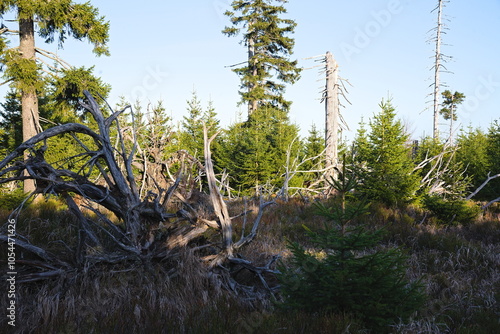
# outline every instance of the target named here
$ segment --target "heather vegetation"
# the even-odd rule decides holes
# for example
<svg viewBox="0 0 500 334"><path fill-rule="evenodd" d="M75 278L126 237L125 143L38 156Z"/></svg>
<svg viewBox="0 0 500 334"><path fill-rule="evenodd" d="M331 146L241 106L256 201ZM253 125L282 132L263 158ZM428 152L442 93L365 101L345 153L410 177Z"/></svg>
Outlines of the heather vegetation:
<svg viewBox="0 0 500 334"><path fill-rule="evenodd" d="M294 20L284 19L286 1L235 1L226 15L232 24L222 32L229 37L242 36L241 44L248 48L248 61L233 70L240 78L241 103L248 106L248 116L223 127L212 102L203 103L193 91L181 120L173 120L162 101L148 104L123 100L112 108L105 100L110 87L93 74L93 69L67 67L33 83L35 75L55 70L34 59L20 57L0 32L0 58L11 88L0 107L0 261L2 282L8 277L6 259L12 258L12 244L15 239L16 297L0 296L0 306L4 311L14 299L16 304L16 327L8 324L9 318L0 315L0 325L14 333L469 333L500 333L500 124L494 120L487 130L469 127L461 129L456 136L415 138L408 133L391 99L383 99L366 121L361 121L352 142L345 142L326 128L326 139L314 124L303 139L300 127L289 120L290 101L284 98L285 87L299 79L301 68L292 60ZM108 24L90 4L76 5L67 0L22 7L31 1L0 2L0 12L18 11L19 21L38 25L38 32L50 44L58 33L94 43L94 53L107 55ZM441 113L446 120L454 122L457 106L466 98L462 93L445 91ZM30 137L23 137L27 96L38 105L32 115L38 128ZM327 89L324 100L339 99ZM331 137L338 139L332 149Z"/></svg>

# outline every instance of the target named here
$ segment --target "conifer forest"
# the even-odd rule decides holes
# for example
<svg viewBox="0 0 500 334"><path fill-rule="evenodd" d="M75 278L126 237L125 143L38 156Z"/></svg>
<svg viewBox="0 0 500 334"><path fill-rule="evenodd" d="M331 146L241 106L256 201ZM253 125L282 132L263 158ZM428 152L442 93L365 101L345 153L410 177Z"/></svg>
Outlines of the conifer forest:
<svg viewBox="0 0 500 334"><path fill-rule="evenodd" d="M86 58L117 60L128 55L113 53L113 43L141 37L121 35L93 1L53 0L0 0L0 222L0 333L456 333L485 334L500 333L500 114L491 115L487 127L461 122L464 108L470 107L470 92L454 84L454 76L469 69L452 67L450 53L459 58L447 44L447 32L454 28L448 14L457 1L426 0L428 18L433 25L417 27L428 39L427 82L411 82L427 89L426 110L414 116L432 131L421 135L401 112L396 94L384 95L353 124L349 114L358 101L357 87L342 68L347 54L354 65L369 46L360 47L361 38L371 38L371 47L376 48L375 28L390 31L391 20L407 2L389 0L355 36L352 44L332 43L335 31L317 31L323 54L298 59L293 51L305 40L295 37L302 21L288 10L297 0L239 0L213 1L222 23L216 33L223 42L235 45L244 56L211 71L229 72L237 84L223 94L239 96L229 112L215 99L205 100L196 88L198 76L188 76L195 88L185 92L183 110L172 110L168 101L180 98L165 91L166 99L132 99L130 92L117 90L98 66L77 64L65 51L87 52ZM305 113L319 113L321 122L296 122L294 104L299 92L291 89L313 71L319 75L307 85L322 86ZM208 68L212 66L203 56L226 51L210 46L188 57ZM140 88L151 86L157 73L150 72ZM490 78L487 92L493 95L499 84ZM158 37L158 52L165 52L161 44L168 36ZM385 82L366 76L377 86ZM332 17L354 15L337 11ZM124 1L120 6L141 6ZM235 120L226 115L238 111Z"/></svg>

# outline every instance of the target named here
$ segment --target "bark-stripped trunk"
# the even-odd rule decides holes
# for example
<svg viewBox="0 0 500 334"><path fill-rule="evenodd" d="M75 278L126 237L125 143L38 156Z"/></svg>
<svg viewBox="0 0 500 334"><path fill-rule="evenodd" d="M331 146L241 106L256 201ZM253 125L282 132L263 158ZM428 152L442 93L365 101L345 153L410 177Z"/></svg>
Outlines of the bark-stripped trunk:
<svg viewBox="0 0 500 334"><path fill-rule="evenodd" d="M433 114L434 118L433 123L433 138L438 140L439 134L438 123L439 119L440 79L441 57L442 57L440 48L441 46L442 19L442 10L443 2L442 0L438 0L438 14L437 31L435 52L434 79L433 105Z"/></svg>
<svg viewBox="0 0 500 334"><path fill-rule="evenodd" d="M325 150L326 158L327 178L335 177L335 173L332 167L337 165L338 161L338 143L339 121L340 116L339 111L338 88L339 90L338 81L338 65L330 52L326 52L326 75L325 110Z"/></svg>
<svg viewBox="0 0 500 334"><path fill-rule="evenodd" d="M211 156L210 144L215 138L217 134L214 135L210 138L208 138L208 129L204 123L204 147L205 167L210 194L210 198L214 208L214 212L218 218L222 235L222 248L224 252L222 259L225 257L233 257L232 227L231 218L230 218L226 204L224 202L216 183L216 179L213 167ZM217 265L219 261L215 261Z"/></svg>
<svg viewBox="0 0 500 334"><path fill-rule="evenodd" d="M255 55L255 42L253 38L249 38L248 45L248 57L249 71L254 79L257 75L257 69ZM252 93L256 86L256 83L250 83L248 88L248 92L250 97L248 104L248 117L257 109L258 105L258 101L252 97Z"/></svg>
<svg viewBox="0 0 500 334"><path fill-rule="evenodd" d="M267 293L274 294L275 287L267 283L265 274L277 274L270 266L277 260L277 255L266 265L257 267L240 255L234 256L235 252L255 239L265 208L274 203L261 201L257 215L248 234L243 223L240 240L233 243L232 218L217 185L210 149L210 145L216 135L208 139L208 129L204 126L205 168L213 213L218 219L210 220L204 218L205 210L195 210L179 191L188 179L180 171L174 183L167 189L158 186L141 199L133 172L134 159L138 144L134 135L131 151L127 137L122 135L117 118L130 107L117 111L112 111L110 117L105 117L97 103L88 92L84 91L87 101L81 105L93 116L99 130L95 131L81 124L71 123L54 126L36 135L18 147L0 162L0 184L23 180L23 170L30 170L29 177L36 179L45 194L56 194L65 199L69 209L76 217L68 231L74 231L77 240L74 249L74 262L67 262L28 242L26 237L16 238L16 245L28 252L36 255L43 260L27 264L26 273L19 276L16 282L31 282L81 272L81 268L103 268L96 265L121 263L136 268L138 259L148 268L155 262L178 263L180 248L187 248L195 252L202 250L200 257L217 275L210 274L210 279L220 279L218 285L242 294L250 301L263 296L261 291L243 286L233 277L244 269L254 274ZM35 150L30 158L23 162L17 160L26 151L62 134L72 135L80 134L93 141L97 151L89 149L82 141L78 142L87 154L79 154L68 159L86 160L87 169L76 172L51 165L45 159L43 149ZM175 196L186 205L175 213L167 211L169 201ZM98 183L88 179L88 171L98 169L103 179ZM114 222L100 211L104 208L115 214L120 224ZM116 147L112 143L111 126L119 136ZM200 238L209 229L217 230L217 235ZM0 233L0 242L10 242L8 236ZM92 211L94 218L83 213L82 208ZM76 204L75 196L81 197L84 203ZM200 279L208 278L203 272L199 271ZM234 218L250 213L246 211ZM70 236L65 231L63 238ZM199 243L191 244L196 238ZM64 252L64 260L68 255Z"/></svg>
<svg viewBox="0 0 500 334"><path fill-rule="evenodd" d="M22 123L23 143L37 134L37 127L39 114L37 94L34 87L23 87L21 94L22 116ZM34 25L33 19L19 18L19 34L20 38L19 51L23 59L28 59L35 62L35 48ZM35 184L34 180L24 180L24 193L33 192L35 189ZM21 10L19 10L19 17L21 17ZM27 151L25 154L25 159L27 159Z"/></svg>

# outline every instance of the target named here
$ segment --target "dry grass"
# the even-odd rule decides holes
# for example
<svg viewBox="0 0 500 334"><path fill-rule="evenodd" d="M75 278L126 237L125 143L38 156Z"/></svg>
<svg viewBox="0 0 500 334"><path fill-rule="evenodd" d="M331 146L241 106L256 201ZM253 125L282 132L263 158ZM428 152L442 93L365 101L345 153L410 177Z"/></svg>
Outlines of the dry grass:
<svg viewBox="0 0 500 334"><path fill-rule="evenodd" d="M84 272L74 273L56 281L25 285L19 288L17 316L19 320L17 333L139 333L143 332L156 333L165 332L180 333L185 321L195 315L203 321L203 326L215 325L214 321L224 308L230 310L229 305L239 312L244 309L244 305L238 305L238 301L224 291L220 289L215 278L211 277L195 256L188 252L180 253L176 261L169 263L156 263L147 267L140 263L101 266L92 268L86 268Z"/></svg>
<svg viewBox="0 0 500 334"><path fill-rule="evenodd" d="M220 288L220 277L208 272L191 251L183 251L173 260L146 265L139 263L91 266L57 280L22 285L18 287L18 321L17 333L290 333L364 333L362 326L349 315L325 314L312 316L304 313L284 314L269 303L248 302ZM425 308L415 314L411 323L394 325L393 333L500 333L500 223L496 206L473 224L467 226L445 227L422 222L425 213L417 207L400 210L389 209L378 205L371 208L372 214L361 219L374 227L383 227L388 231L382 247L401 247L408 255L408 276L411 280L422 279L428 296ZM262 266L274 255L287 256L286 239L308 244L302 225L314 228L323 227L324 219L315 215L312 205L297 200L269 207L259 227L259 234L253 243L242 249L240 255ZM45 244L55 251L63 251L66 247L57 242L64 235L69 235L71 217L61 207L48 206L20 217L19 230L28 235L33 242ZM234 238L239 240L244 218L235 219ZM233 202L229 208L232 213L241 212L245 205L241 202ZM250 229L255 211L247 217L246 232ZM245 284L256 284L256 279L247 274ZM6 307L6 294L1 294L0 308ZM259 203L247 203L247 209L256 209ZM0 328L6 328L6 317L1 317ZM0 256L5 259L5 250L2 245ZM73 240L65 240L70 247Z"/></svg>

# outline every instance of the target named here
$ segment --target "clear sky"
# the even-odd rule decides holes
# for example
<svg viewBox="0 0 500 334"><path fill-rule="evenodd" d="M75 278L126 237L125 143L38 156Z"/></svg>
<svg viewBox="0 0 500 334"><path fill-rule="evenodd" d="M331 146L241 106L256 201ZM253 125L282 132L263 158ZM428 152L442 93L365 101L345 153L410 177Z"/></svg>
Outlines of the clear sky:
<svg viewBox="0 0 500 334"><path fill-rule="evenodd" d="M58 54L74 66L95 66L95 73L112 86L110 104L116 104L119 96L153 102L161 99L174 120L180 120L186 112L186 103L194 88L205 106L208 100L212 100L223 125L236 121L239 114L245 114L245 107L237 108L239 79L227 66L245 61L246 50L237 37L228 38L220 32L229 22L222 12L230 8L230 0L167 1L163 0L125 1L93 0L92 4L111 22L110 57L95 58L88 44L68 41ZM430 31L435 25L437 13L431 13L437 4L437 0L362 0L344 1L322 0L289 0L287 17L298 23L294 36L296 43L293 59L298 59L300 66L307 68L319 64L305 58L331 51L339 64L341 76L350 81L349 96L350 103L341 111L352 131L346 133L347 138L352 138L362 117L367 121L375 113L382 98L391 97L400 118L406 123L414 138L432 134L431 96L433 44L426 41L435 36ZM453 57L446 65L450 73L443 73L442 78L450 90L463 92L467 98L459 110L459 123L487 128L491 121L500 118L500 0L485 0L475 1L451 0L444 10L448 30L443 37L443 53ZM287 89L286 98L293 101L290 118L300 126L303 136L314 122L322 130L324 119L324 106L318 101L324 82L317 69L305 70L299 82ZM446 122L442 120L442 132L447 130ZM55 51L55 46L39 46Z"/></svg>

